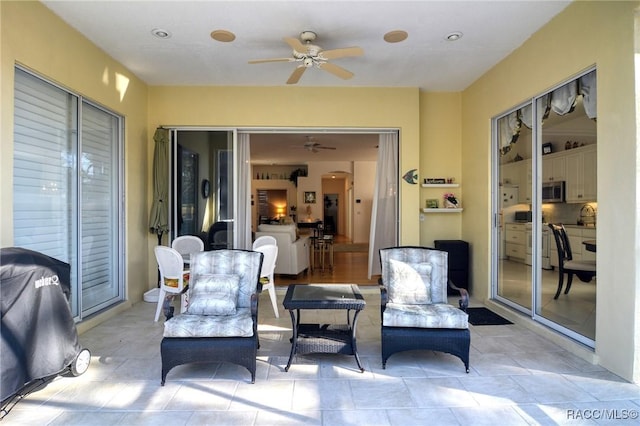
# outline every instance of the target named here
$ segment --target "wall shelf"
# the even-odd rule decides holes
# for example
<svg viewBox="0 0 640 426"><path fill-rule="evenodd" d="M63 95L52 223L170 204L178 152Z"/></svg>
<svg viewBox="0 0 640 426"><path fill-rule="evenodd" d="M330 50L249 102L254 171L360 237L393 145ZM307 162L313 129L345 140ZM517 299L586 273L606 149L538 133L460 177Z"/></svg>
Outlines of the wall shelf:
<svg viewBox="0 0 640 426"><path fill-rule="evenodd" d="M445 184L424 184L424 183L420 185L425 188L445 188L449 187L450 188L459 187L459 184L457 183Z"/></svg>
<svg viewBox="0 0 640 426"><path fill-rule="evenodd" d="M422 212L427 213L458 213L463 211L463 208L424 208L423 207Z"/></svg>

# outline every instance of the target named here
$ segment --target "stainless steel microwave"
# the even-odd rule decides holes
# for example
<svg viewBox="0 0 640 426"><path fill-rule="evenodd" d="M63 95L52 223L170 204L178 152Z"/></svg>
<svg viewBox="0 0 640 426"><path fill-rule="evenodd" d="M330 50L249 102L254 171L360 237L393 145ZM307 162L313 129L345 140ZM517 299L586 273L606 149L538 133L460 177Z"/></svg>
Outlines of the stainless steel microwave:
<svg viewBox="0 0 640 426"><path fill-rule="evenodd" d="M565 181L559 181L557 182L546 182L542 184L542 203L558 203L565 202Z"/></svg>

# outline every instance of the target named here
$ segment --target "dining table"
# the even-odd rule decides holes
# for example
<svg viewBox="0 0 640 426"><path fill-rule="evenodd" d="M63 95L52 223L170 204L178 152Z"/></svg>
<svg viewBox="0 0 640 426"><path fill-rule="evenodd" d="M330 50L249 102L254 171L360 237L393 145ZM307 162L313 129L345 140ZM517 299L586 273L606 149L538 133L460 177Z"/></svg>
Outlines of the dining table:
<svg viewBox="0 0 640 426"><path fill-rule="evenodd" d="M583 240L582 243L585 247L586 250L592 252L596 252L596 240Z"/></svg>

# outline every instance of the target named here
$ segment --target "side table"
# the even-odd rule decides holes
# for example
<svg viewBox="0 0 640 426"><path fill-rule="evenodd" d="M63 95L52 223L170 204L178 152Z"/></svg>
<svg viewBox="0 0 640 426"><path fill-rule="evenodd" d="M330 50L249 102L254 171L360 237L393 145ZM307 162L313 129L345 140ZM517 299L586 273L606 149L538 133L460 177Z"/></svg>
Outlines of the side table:
<svg viewBox="0 0 640 426"><path fill-rule="evenodd" d="M293 335L291 340L292 344L290 355L285 371L289 370L295 354L314 353L335 353L353 355L360 371L364 372L357 352L356 339L356 327L358 315L365 307L365 302L356 284L290 284L288 288L283 303L285 309L289 310L292 322ZM346 324L307 324L301 323L301 310L318 309L346 310Z"/></svg>

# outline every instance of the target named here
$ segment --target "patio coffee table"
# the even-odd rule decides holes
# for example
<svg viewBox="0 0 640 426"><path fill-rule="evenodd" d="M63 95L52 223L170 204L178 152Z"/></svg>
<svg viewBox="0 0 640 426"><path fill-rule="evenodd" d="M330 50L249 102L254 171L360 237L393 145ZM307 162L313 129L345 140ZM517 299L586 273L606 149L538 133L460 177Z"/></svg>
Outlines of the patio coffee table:
<svg viewBox="0 0 640 426"><path fill-rule="evenodd" d="M356 340L356 330L357 318L361 310L365 309L365 302L356 284L290 284L283 302L285 309L289 310L292 322L293 334L291 352L285 371L289 370L295 354L316 353L333 353L353 355L361 372L365 372L357 353ZM346 310L346 324L305 324L300 322L301 310L310 310L313 309ZM353 316L350 311L354 311Z"/></svg>

